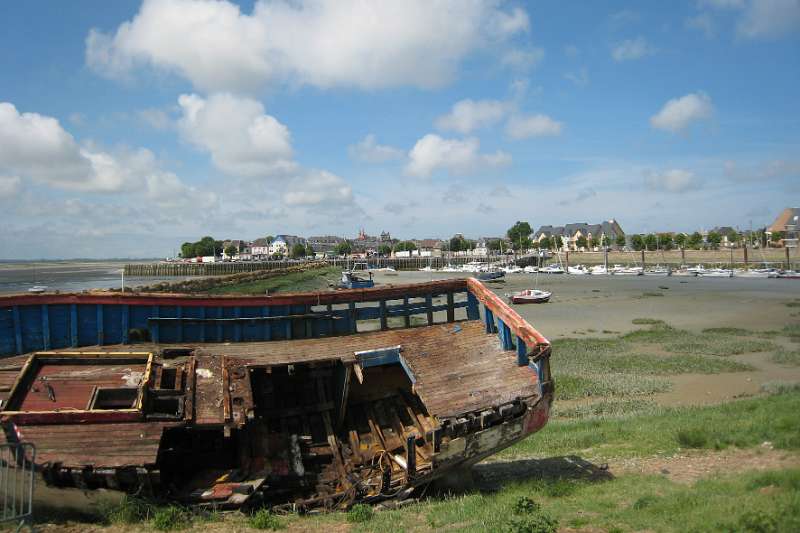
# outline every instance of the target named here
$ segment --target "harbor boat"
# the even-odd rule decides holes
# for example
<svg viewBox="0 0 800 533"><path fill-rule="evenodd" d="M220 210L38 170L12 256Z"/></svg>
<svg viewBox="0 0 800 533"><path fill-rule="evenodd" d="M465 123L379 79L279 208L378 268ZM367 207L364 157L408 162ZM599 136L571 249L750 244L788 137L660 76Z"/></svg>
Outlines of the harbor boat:
<svg viewBox="0 0 800 533"><path fill-rule="evenodd" d="M46 286L39 285L35 285L29 288L28 287L28 292L31 293L37 294L46 292L49 288Z"/></svg>
<svg viewBox="0 0 800 533"><path fill-rule="evenodd" d="M501 270L496 271L482 272L477 273L477 279L481 281L487 281L489 282L502 280L505 276L505 272Z"/></svg>
<svg viewBox="0 0 800 533"><path fill-rule="evenodd" d="M524 267L523 270L524 273L537 273L539 269L537 268L539 267L529 265L529 266Z"/></svg>
<svg viewBox="0 0 800 533"><path fill-rule="evenodd" d="M697 273L699 277L723 277L728 278L733 277L733 271L729 269L715 268L705 269Z"/></svg>
<svg viewBox="0 0 800 533"><path fill-rule="evenodd" d="M611 270L611 274L619 276L638 276L643 275L643 267L623 267L618 265L614 265L616 266Z"/></svg>
<svg viewBox="0 0 800 533"><path fill-rule="evenodd" d="M508 295L507 295L510 301L515 304L542 303L548 302L552 294L551 292L537 289L528 289Z"/></svg>
<svg viewBox="0 0 800 533"><path fill-rule="evenodd" d="M560 266L556 264L552 264L541 268L537 271L544 274L564 274L565 270Z"/></svg>
<svg viewBox="0 0 800 533"><path fill-rule="evenodd" d="M601 265L597 265L592 267L589 269L589 274L594 275L605 275L609 273L607 268L605 266Z"/></svg>
<svg viewBox="0 0 800 533"><path fill-rule="evenodd" d="M777 277L778 273L770 269L733 269L733 277L749 278L764 279L773 277Z"/></svg>
<svg viewBox="0 0 800 533"><path fill-rule="evenodd" d="M339 288L346 289L357 289L374 287L374 282L372 272L366 272L368 278L363 276L365 274L352 270L347 270L342 272L342 276L339 284Z"/></svg>
<svg viewBox="0 0 800 533"><path fill-rule="evenodd" d="M510 266L502 267L502 269L501 269L504 273L509 274L515 274L524 272L523 268L516 265L508 265Z"/></svg>
<svg viewBox="0 0 800 533"><path fill-rule="evenodd" d="M388 276L397 276L397 270L390 266L386 266L388 267L384 267L371 269L369 271L373 273L381 273Z"/></svg>
<svg viewBox="0 0 800 533"><path fill-rule="evenodd" d="M584 267L580 265L574 267L572 266L568 266L567 269L567 273L573 275L584 275L588 274L588 270Z"/></svg>
<svg viewBox="0 0 800 533"><path fill-rule="evenodd" d="M800 272L791 270L785 270L778 273L777 277L781 279L800 279Z"/></svg>
<svg viewBox="0 0 800 533"><path fill-rule="evenodd" d="M655 267L644 270L644 276L670 276L672 271L668 268L658 265Z"/></svg>
<svg viewBox="0 0 800 533"><path fill-rule="evenodd" d="M14 320L0 320L0 354L7 357L0 371L2 406L0 444L33 444L36 453L25 458L34 464L38 485L82 491L119 491L144 498L218 510L268 506L275 513L347 509L357 503L397 502L419 495L432 480L474 464L544 428L549 418L554 395L549 341L480 281L471 278L364 289L280 294L272 296L211 296L132 293L30 294L0 296L0 315ZM390 317L402 317L399 325L386 320ZM66 500L51 496L55 506Z"/></svg>
<svg viewBox="0 0 800 533"><path fill-rule="evenodd" d="M434 268L429 265L418 269L419 271L426 272L436 272L437 270L438 269Z"/></svg>

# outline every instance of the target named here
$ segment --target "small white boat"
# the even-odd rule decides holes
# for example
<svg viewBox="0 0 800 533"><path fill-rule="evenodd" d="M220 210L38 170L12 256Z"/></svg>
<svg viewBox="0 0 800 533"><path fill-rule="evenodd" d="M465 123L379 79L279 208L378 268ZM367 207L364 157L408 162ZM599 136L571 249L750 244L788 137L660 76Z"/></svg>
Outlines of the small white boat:
<svg viewBox="0 0 800 533"><path fill-rule="evenodd" d="M564 274L565 270L558 265L548 265L538 270L539 273L548 274Z"/></svg>
<svg viewBox="0 0 800 533"><path fill-rule="evenodd" d="M548 302L552 294L551 292L537 289L529 289L507 295L510 301L515 304L540 303L544 303Z"/></svg>
<svg viewBox="0 0 800 533"><path fill-rule="evenodd" d="M439 272L451 273L464 272L465 270L456 266L450 265L445 266L440 269L439 268Z"/></svg>
<svg viewBox="0 0 800 533"><path fill-rule="evenodd" d="M28 290L28 292L37 294L46 292L48 290L47 286L36 285L31 287Z"/></svg>
<svg viewBox="0 0 800 533"><path fill-rule="evenodd" d="M513 274L522 273L524 270L520 267L515 265L511 265L509 266L503 267L501 270L507 274Z"/></svg>
<svg viewBox="0 0 800 533"><path fill-rule="evenodd" d="M429 266L425 266L427 267L420 268L419 271L426 272L434 272L438 270Z"/></svg>
<svg viewBox="0 0 800 533"><path fill-rule="evenodd" d="M645 276L667 276L671 275L671 271L667 268L657 265L656 267L645 270L644 273Z"/></svg>
<svg viewBox="0 0 800 533"><path fill-rule="evenodd" d="M710 269L705 269L701 272L697 273L699 277L724 277L728 278L733 277L733 271L728 269L716 268Z"/></svg>
<svg viewBox="0 0 800 533"><path fill-rule="evenodd" d="M748 270L740 269L736 269L732 272L734 277L749 278L767 278L774 277L773 272L768 269L754 269Z"/></svg>
<svg viewBox="0 0 800 533"><path fill-rule="evenodd" d="M567 269L568 274L573 275L584 275L588 274L588 272L583 266L579 265L574 267L570 266Z"/></svg>
<svg viewBox="0 0 800 533"><path fill-rule="evenodd" d="M396 269L390 266L386 266L388 267L384 267L371 269L368 271L375 273L381 273L388 276L394 276L398 275Z"/></svg>
<svg viewBox="0 0 800 533"><path fill-rule="evenodd" d="M606 275L609 273L606 267L601 265L597 265L589 269L589 274L594 275Z"/></svg>
<svg viewBox="0 0 800 533"><path fill-rule="evenodd" d="M535 266L527 266L523 268L524 273L537 273L539 269Z"/></svg>
<svg viewBox="0 0 800 533"><path fill-rule="evenodd" d="M611 273L615 275L638 276L643 275L643 267L621 267L615 266Z"/></svg>
<svg viewBox="0 0 800 533"><path fill-rule="evenodd" d="M778 273L777 277L783 279L800 279L800 272L797 271L787 270L779 273Z"/></svg>

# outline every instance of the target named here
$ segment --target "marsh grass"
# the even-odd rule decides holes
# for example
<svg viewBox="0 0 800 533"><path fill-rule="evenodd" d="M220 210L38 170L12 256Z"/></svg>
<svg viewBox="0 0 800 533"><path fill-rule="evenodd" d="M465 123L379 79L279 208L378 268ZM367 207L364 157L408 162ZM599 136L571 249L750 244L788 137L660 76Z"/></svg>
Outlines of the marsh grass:
<svg viewBox="0 0 800 533"><path fill-rule="evenodd" d="M663 320L650 318L635 318L630 322L635 325L660 325L665 324Z"/></svg>
<svg viewBox="0 0 800 533"><path fill-rule="evenodd" d="M267 290L271 293L324 290L328 288L331 281L339 282L342 268L336 267L323 267L300 272L291 272L281 276L231 285L226 285L212 288L208 290L208 294L253 294L264 295Z"/></svg>
<svg viewBox="0 0 800 533"><path fill-rule="evenodd" d="M597 456L607 457L640 456L677 453L688 441L681 442L678 432L702 434L705 438L701 448L715 448L733 446L745 448L759 445L765 441L771 442L778 449L800 450L800 427L797 423L797 414L800 410L800 391L796 389L769 396L739 400L724 404L704 407L655 408L635 414L628 413L618 416L581 418L576 420L553 419L544 429L531 438L522 441L498 454L498 458L543 457L580 453L590 458Z"/></svg>
<svg viewBox="0 0 800 533"><path fill-rule="evenodd" d="M776 363L781 364L800 366L800 350L789 350L782 348L772 353L771 360Z"/></svg>

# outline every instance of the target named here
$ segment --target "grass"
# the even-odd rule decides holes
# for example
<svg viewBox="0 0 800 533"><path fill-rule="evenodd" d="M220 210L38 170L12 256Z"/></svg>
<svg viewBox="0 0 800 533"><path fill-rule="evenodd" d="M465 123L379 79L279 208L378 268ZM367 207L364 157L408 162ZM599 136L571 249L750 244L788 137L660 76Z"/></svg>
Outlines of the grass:
<svg viewBox="0 0 800 533"><path fill-rule="evenodd" d="M583 398L615 398L648 395L669 390L671 385L668 380L658 376L666 376L690 373L710 374L753 370L752 366L740 362L705 356L727 353L740 353L743 348L760 349L765 345L765 341L752 341L717 333L713 334L697 335L672 328L661 321L652 319L635 319L637 323L653 326L646 329L638 330L616 338L568 338L553 341L552 371L557 383L556 400L571 400ZM688 335L688 341L700 343L695 347L679 346L675 339L685 339ZM669 346L667 355L660 351L661 345Z"/></svg>
<svg viewBox="0 0 800 533"><path fill-rule="evenodd" d="M268 509L261 509L250 515L247 522L251 528L259 530L278 530L285 527L284 523L275 515L271 513Z"/></svg>
<svg viewBox="0 0 800 533"><path fill-rule="evenodd" d="M800 350L788 350L782 348L772 353L771 360L776 363L789 365L800 366Z"/></svg>
<svg viewBox="0 0 800 533"><path fill-rule="evenodd" d="M324 267L301 272L291 272L282 276L216 287L207 290L209 294L254 294L263 295L267 291L271 293L325 290L329 287L329 282L338 282L341 274L341 268L333 267Z"/></svg>
<svg viewBox="0 0 800 533"><path fill-rule="evenodd" d="M606 418L593 418L573 420L551 420L545 428L534 436L499 453L498 458L548 457L578 453L590 457L622 457L673 454L702 440L701 448L752 447L769 440L778 449L800 450L800 427L797 416L800 411L800 391L796 390L765 397L740 400L724 404L704 407L654 408L641 414Z"/></svg>
<svg viewBox="0 0 800 533"><path fill-rule="evenodd" d="M636 318L631 321L632 324L637 325L659 325L664 324L664 321L662 320L650 318Z"/></svg>

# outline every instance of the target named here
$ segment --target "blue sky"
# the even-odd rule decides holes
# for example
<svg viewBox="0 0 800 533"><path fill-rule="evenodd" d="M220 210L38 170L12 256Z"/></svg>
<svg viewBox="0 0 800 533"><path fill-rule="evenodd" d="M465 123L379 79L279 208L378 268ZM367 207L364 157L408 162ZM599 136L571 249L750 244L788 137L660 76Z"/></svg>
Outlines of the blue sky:
<svg viewBox="0 0 800 533"><path fill-rule="evenodd" d="M401 238L498 235L520 218L535 226L616 218L627 232L701 229L717 225L758 226L770 222L783 206L800 204L800 0L694 0L686 2L508 2L489 0L370 2L313 0L247 2L166 0L1 3L0 13L0 258L166 256L184 241L210 234L218 238L253 238L277 233L354 235L361 226L371 234L386 230Z"/></svg>

